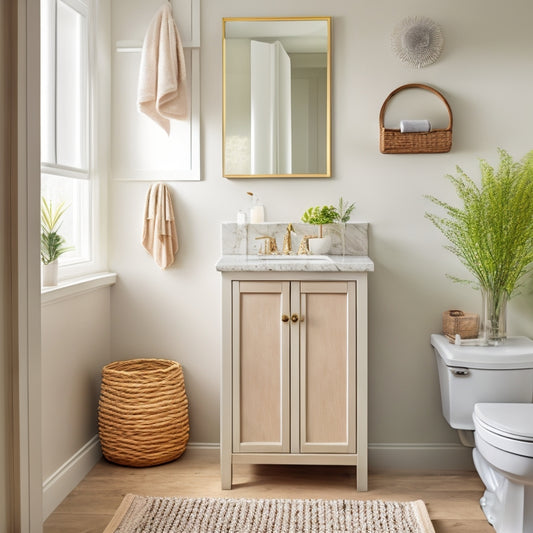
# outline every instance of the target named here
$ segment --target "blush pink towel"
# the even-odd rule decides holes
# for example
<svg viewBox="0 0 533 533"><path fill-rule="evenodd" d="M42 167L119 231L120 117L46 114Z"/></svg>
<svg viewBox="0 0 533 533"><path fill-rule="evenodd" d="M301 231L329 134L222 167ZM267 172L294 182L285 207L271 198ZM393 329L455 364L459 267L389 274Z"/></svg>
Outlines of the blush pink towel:
<svg viewBox="0 0 533 533"><path fill-rule="evenodd" d="M152 256L161 269L165 269L173 263L175 255L178 250L178 241L173 208L170 194L166 185L162 184L152 184L149 189L146 197L142 238L142 245Z"/></svg>
<svg viewBox="0 0 533 533"><path fill-rule="evenodd" d="M156 13L149 26L143 44L138 84L137 102L139 111L145 114L170 134L170 119L181 120L188 118L188 102L187 95L185 61L180 36L172 14L170 3L166 2Z"/></svg>

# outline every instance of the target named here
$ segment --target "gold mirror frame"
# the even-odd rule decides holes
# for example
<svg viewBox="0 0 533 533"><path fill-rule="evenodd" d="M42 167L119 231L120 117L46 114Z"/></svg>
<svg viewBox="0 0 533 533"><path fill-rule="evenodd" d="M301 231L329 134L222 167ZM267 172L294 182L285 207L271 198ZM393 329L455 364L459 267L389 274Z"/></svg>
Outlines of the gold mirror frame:
<svg viewBox="0 0 533 533"><path fill-rule="evenodd" d="M237 18L223 18L223 113L222 144L223 176L227 178L324 178L331 177L331 17L276 17L254 18L241 17ZM227 70L228 63L227 52L227 36L229 25L239 22L250 23L271 23L275 25L278 22L306 22L304 21L325 22L327 31L327 65L326 70L325 137L324 142L320 144L321 150L325 151L323 167L315 172L261 173L252 173L251 162L248 166L250 173L236 173L228 172L227 156L228 144L227 134L228 116L227 101L229 93L227 83L228 79ZM275 30L271 36L277 37Z"/></svg>

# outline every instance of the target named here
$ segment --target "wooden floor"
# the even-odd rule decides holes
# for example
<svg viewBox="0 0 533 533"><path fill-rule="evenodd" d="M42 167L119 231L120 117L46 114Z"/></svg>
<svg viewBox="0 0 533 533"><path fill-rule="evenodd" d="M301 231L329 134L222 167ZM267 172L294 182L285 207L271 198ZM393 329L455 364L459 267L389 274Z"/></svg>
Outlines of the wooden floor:
<svg viewBox="0 0 533 533"><path fill-rule="evenodd" d="M186 452L179 460L165 465L141 469L118 466L102 460L60 505L45 522L44 533L101 533L110 520L125 494L130 493L153 496L262 498L378 499L405 501L419 499L425 501L436 533L494 533L493 529L486 521L478 503L484 489L475 472L383 473L369 473L369 492L359 493L355 492L355 475L353 467L295 466L256 466L238 465L234 467L234 488L230 491L221 491L218 458L216 454L194 450Z"/></svg>

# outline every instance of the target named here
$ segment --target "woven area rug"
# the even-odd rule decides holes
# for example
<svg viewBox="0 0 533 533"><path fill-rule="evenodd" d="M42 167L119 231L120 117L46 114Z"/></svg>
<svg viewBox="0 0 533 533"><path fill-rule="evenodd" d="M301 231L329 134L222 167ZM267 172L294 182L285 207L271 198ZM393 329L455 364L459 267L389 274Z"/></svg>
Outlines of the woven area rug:
<svg viewBox="0 0 533 533"><path fill-rule="evenodd" d="M393 502L378 500L361 501L353 500L230 499L222 498L168 498L127 495L104 533L274 533L435 533L424 503L420 500L409 502Z"/></svg>

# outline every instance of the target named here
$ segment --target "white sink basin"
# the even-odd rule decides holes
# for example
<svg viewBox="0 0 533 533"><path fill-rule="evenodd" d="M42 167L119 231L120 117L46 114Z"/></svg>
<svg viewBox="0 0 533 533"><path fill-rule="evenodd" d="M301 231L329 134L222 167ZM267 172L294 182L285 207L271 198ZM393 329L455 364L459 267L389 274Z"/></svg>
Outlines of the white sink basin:
<svg viewBox="0 0 533 533"><path fill-rule="evenodd" d="M302 261L316 263L321 262L326 263L330 263L334 261L327 255L256 255L257 259L261 261L266 261L270 262L283 263L300 262Z"/></svg>

